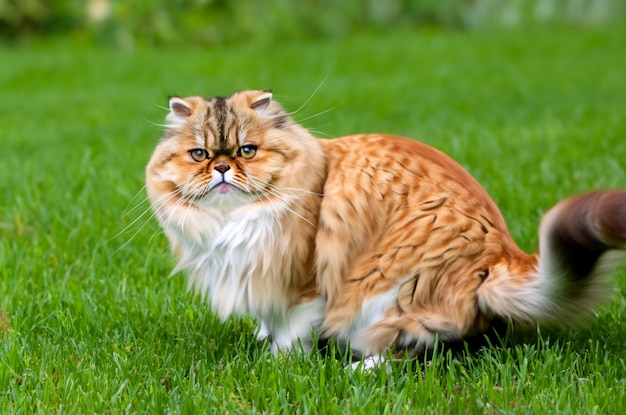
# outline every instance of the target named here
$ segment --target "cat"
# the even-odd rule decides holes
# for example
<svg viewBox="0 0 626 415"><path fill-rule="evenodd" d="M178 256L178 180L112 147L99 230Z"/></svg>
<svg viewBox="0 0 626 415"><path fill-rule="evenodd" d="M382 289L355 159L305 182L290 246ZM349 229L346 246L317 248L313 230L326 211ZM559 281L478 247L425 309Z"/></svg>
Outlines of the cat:
<svg viewBox="0 0 626 415"><path fill-rule="evenodd" d="M363 358L385 354L417 356L432 348L437 340L455 342L486 331L496 319L524 326L540 324L563 325L581 320L612 293L612 277L626 261L626 190L595 191L561 201L544 215L539 229L540 247L536 254L526 254L515 245L498 208L478 182L456 162L434 148L407 138L383 134L357 135L328 140L315 138L274 100L270 91L242 91L227 97L171 97L166 129L147 166L147 192L155 214L179 263L174 271L187 270L190 286L208 300L222 320L234 314L254 316L260 323L258 338L271 338L271 350L310 349L313 334L329 338Z"/></svg>

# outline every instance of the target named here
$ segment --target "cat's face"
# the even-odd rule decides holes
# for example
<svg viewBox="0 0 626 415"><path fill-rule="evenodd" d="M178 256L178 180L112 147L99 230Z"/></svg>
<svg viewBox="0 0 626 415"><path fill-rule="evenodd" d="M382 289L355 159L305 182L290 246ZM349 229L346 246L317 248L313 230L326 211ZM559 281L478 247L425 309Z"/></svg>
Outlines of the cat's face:
<svg viewBox="0 0 626 415"><path fill-rule="evenodd" d="M227 98L213 98L209 100L201 97L175 98L170 99L170 111L167 117L168 127L164 136L157 147L147 168L148 191L152 201L170 198L170 202L207 209L220 209L226 211L263 199L281 197L281 191L292 179L290 175L306 156L306 141L313 138L305 135L299 139L300 129L277 103L272 102L272 94L264 91L246 91Z"/></svg>

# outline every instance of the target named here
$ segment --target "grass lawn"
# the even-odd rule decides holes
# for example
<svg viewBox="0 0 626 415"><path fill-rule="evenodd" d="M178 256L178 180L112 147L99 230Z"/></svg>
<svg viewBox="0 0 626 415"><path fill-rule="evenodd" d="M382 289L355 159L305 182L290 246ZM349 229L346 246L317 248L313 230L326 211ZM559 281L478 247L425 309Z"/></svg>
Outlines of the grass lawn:
<svg viewBox="0 0 626 415"><path fill-rule="evenodd" d="M618 276L615 299L598 310L597 315L575 329L533 332L473 353L439 352L427 368L398 363L391 371L352 372L345 369L347 360L317 353L272 357L254 338L254 321L236 318L222 324L198 298L186 292L184 275L167 276L173 266L165 239L149 213L143 189L144 168L159 137L168 95L224 95L240 89L272 88L277 99L318 135L331 137L358 132L387 132L411 136L449 153L481 181L499 205L517 242L527 251L536 249L539 216L560 198L595 188L626 187L626 28L565 29L478 33L399 33L301 45L248 45L208 50L139 50L133 53L79 47L58 43L0 50L0 413L49 413L539 413L626 414L626 273Z"/></svg>

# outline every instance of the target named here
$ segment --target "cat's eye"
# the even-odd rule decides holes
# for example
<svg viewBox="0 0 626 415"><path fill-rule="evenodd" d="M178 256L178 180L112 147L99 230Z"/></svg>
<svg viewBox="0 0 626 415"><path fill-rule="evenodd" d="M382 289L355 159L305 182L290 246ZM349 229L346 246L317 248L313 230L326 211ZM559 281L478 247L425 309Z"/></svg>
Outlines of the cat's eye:
<svg viewBox="0 0 626 415"><path fill-rule="evenodd" d="M252 158L256 155L257 150L257 146L251 145L245 145L239 148L238 155L248 160Z"/></svg>
<svg viewBox="0 0 626 415"><path fill-rule="evenodd" d="M201 162L209 158L208 152L206 150L202 149L194 149L189 151L190 154L193 160L197 162Z"/></svg>

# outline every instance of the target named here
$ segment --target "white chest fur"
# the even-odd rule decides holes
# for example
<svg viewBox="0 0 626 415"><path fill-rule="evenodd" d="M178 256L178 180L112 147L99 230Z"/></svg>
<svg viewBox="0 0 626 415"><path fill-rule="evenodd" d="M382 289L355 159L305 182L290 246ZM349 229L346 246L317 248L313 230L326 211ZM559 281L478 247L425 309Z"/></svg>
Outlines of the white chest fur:
<svg viewBox="0 0 626 415"><path fill-rule="evenodd" d="M189 233L185 234L183 267L189 271L190 285L204 297L208 296L212 306L223 320L232 314L251 314L262 318L286 310L289 300L275 291L272 296L265 295L269 289L280 288L274 286L280 282L280 275L283 271L280 265L272 261L277 247L275 235L276 219L261 209L249 210L243 213L227 215L219 211L211 212L204 217L203 222L211 221L216 225L202 231L201 239L187 240ZM201 211L197 214L204 216Z"/></svg>
<svg viewBox="0 0 626 415"><path fill-rule="evenodd" d="M166 225L168 236L181 247L181 260L177 269L186 269L189 274L189 285L210 301L212 307L223 320L233 314L251 315L262 321L261 334L270 334L278 348L288 348L299 340L307 348L313 326L317 326L323 318L325 301L318 299L295 306L297 294L288 285L293 267L293 258L290 254L291 240L284 234L280 224L281 215L290 213L249 206L227 214L220 210L211 211L199 210L185 212L185 216Z"/></svg>

